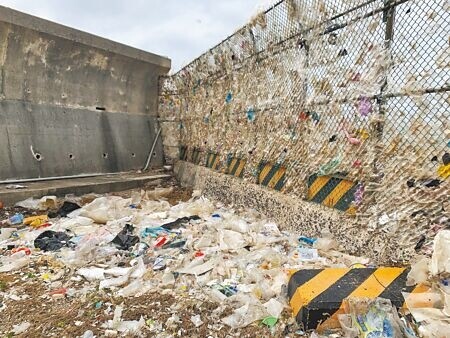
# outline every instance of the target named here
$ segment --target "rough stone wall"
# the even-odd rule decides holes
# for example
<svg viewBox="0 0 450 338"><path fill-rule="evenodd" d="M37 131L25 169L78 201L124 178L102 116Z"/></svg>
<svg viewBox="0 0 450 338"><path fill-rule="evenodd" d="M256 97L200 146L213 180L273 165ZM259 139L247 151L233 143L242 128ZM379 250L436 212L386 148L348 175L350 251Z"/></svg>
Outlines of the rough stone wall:
<svg viewBox="0 0 450 338"><path fill-rule="evenodd" d="M450 67L447 23L450 17L447 1L382 1L284 0L257 16L244 27L173 76L161 81L159 114L165 122L166 156L191 162L227 174L243 178L240 193L244 196L254 189L249 186L256 183L279 191L306 204L316 203L340 210L340 226L333 226L334 233L350 232L355 245L358 236L371 237L367 249L373 252L387 251L393 261L407 259L416 252L426 252L437 230L449 225L449 174L450 128L449 91ZM238 173L240 160L246 164L243 173ZM315 213L313 208L302 208L307 213Z"/></svg>
<svg viewBox="0 0 450 338"><path fill-rule="evenodd" d="M97 37L2 7L0 7L0 141L0 179L74 175L82 173L112 172L143 168L157 129L158 76L167 74L170 67L170 60ZM162 165L162 145L160 141L153 165Z"/></svg>

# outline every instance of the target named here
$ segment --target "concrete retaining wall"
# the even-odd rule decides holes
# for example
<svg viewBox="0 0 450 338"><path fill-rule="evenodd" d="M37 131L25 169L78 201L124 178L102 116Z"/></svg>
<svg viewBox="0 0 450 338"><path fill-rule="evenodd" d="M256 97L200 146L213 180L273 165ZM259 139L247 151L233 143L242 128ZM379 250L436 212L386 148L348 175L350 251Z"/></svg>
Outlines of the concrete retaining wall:
<svg viewBox="0 0 450 338"><path fill-rule="evenodd" d="M388 233L371 231L361 225L357 219L345 215L336 210L331 209L318 204L310 203L295 196L281 193L228 175L222 174L207 168L183 161L176 161L174 168L175 173L182 185L200 189L209 198L225 203L237 209L247 210L252 209L277 222L282 230L288 230L301 235L314 237L320 236L322 229L329 229L338 242L345 247L346 252L357 255L364 255L379 263L396 264L407 262L414 253L411 247L392 242Z"/></svg>
<svg viewBox="0 0 450 338"><path fill-rule="evenodd" d="M142 168L159 127L156 119L157 107L158 77L167 73L170 68L170 59L133 48L0 6L0 145L0 179L42 177L88 173L123 171ZM162 142L158 141L152 165L159 166L163 164Z"/></svg>

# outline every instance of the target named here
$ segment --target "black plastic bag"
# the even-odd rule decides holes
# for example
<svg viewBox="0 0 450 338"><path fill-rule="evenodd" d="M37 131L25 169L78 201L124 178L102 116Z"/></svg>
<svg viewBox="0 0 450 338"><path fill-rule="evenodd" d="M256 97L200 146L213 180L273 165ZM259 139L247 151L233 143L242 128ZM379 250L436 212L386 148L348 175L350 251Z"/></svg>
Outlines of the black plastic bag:
<svg viewBox="0 0 450 338"><path fill-rule="evenodd" d="M161 227L165 229L170 230L180 226L189 222L192 220L199 220L200 218L199 216L195 215L194 216L184 217L178 219L172 222L162 225Z"/></svg>
<svg viewBox="0 0 450 338"><path fill-rule="evenodd" d="M134 229L133 225L129 224L126 224L122 230L118 233L111 243L115 244L118 249L123 250L128 250L133 247L133 246L139 242L139 237L134 235L133 234Z"/></svg>
<svg viewBox="0 0 450 338"><path fill-rule="evenodd" d="M67 233L63 232L56 232L51 230L47 230L42 233L34 240L34 244L35 248L38 248L44 251L56 251L60 249L65 246L69 246L69 241L71 238Z"/></svg>
<svg viewBox="0 0 450 338"><path fill-rule="evenodd" d="M77 204L72 202L66 201L65 200L63 204L57 212L53 212L48 214L49 217L52 218L56 218L57 216L66 217L67 217L67 215L76 210L82 208Z"/></svg>

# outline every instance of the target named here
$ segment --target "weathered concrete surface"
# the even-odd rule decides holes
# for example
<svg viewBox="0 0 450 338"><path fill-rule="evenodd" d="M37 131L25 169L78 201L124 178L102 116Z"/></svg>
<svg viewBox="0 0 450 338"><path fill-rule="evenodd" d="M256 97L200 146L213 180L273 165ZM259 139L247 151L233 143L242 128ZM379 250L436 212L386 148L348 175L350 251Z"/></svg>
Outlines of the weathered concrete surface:
<svg viewBox="0 0 450 338"><path fill-rule="evenodd" d="M348 253L367 256L379 263L386 263L390 264L407 261L414 252L413 246L403 246L384 232L370 232L356 219L336 210L325 207L319 204L310 203L292 195L284 194L246 181L229 175L222 174L207 168L183 161L176 161L174 168L175 175L182 185L200 189L207 197L244 210L253 209L276 221L281 229L291 231L306 236L318 237L323 229L328 229Z"/></svg>
<svg viewBox="0 0 450 338"><path fill-rule="evenodd" d="M0 185L0 200L7 206L31 197L38 198L48 195L64 196L68 194L81 195L91 193L104 193L121 191L131 189L139 188L150 184L160 182L160 180L170 179L173 175L162 172L152 172L148 173L126 173L114 175L108 175L85 178L79 178L23 183L28 188L17 190L12 190L6 189L6 184Z"/></svg>
<svg viewBox="0 0 450 338"><path fill-rule="evenodd" d="M0 179L42 177L58 175L70 175L89 172L107 172L137 169L143 166L158 128L156 117L157 113L158 77L167 73L170 68L170 60L165 58L28 15L0 6ZM160 141L155 150L156 154L152 166L161 166L163 158L163 147ZM37 164L30 151L31 145L43 155L44 159ZM102 153L108 154L108 160L103 159ZM73 153L73 160L68 157Z"/></svg>
<svg viewBox="0 0 450 338"><path fill-rule="evenodd" d="M20 101L2 100L0 104L0 137L1 141L0 158L9 160L0 164L0 178L10 178L12 172L17 177L44 177L74 175L82 173L102 173L119 172L142 169L155 136L156 117L139 114L112 113L97 111L91 111L87 109L62 108L46 104L36 104ZM154 156L151 161L152 166L161 166L163 162L161 147L161 139L159 139ZM39 153L41 157L39 161L32 155L31 146L35 154Z"/></svg>

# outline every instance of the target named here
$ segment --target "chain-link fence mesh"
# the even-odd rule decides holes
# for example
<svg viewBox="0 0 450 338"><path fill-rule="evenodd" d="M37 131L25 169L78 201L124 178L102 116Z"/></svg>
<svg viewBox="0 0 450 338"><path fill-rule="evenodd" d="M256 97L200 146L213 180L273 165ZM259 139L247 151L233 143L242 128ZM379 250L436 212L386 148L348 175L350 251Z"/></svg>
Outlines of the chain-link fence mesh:
<svg viewBox="0 0 450 338"><path fill-rule="evenodd" d="M375 231L399 231L413 242L428 228L448 222L448 213L450 129L449 123L450 11L448 0L369 0L284 0L256 16L244 27L161 84L160 115L164 118L176 120L180 143L189 161L208 166L208 153L217 154L217 169L225 173L232 158L245 160L245 168L239 177L356 215Z"/></svg>

